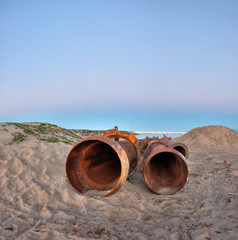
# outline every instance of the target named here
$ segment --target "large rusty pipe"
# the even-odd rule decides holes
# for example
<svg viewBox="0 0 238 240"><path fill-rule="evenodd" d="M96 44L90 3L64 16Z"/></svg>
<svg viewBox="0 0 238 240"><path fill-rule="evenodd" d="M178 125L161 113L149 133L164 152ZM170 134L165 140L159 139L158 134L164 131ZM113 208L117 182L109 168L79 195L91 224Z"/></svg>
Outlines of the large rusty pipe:
<svg viewBox="0 0 238 240"><path fill-rule="evenodd" d="M116 126L115 125L114 129L111 129L104 132L104 136L111 138L119 139L123 139L130 143L134 148L136 152L136 159L130 165L128 177L129 178L136 172L141 172L141 168L143 161L142 150L146 149L147 144L152 140L148 137L147 137L143 139L139 139L139 140L132 134L128 134L121 132L118 131L118 127Z"/></svg>
<svg viewBox="0 0 238 240"><path fill-rule="evenodd" d="M170 148L174 149L178 151L187 159L188 159L189 153L187 146L184 144L179 142L175 143L174 144L171 140L171 137L166 137L164 134L163 137L159 140L162 140L162 144Z"/></svg>
<svg viewBox="0 0 238 240"><path fill-rule="evenodd" d="M151 141L151 137L150 139L147 135L147 137L143 139L138 139L138 142L137 140L136 144L138 147L140 151L144 150L149 142Z"/></svg>
<svg viewBox="0 0 238 240"><path fill-rule="evenodd" d="M150 153L146 159L143 166L142 173L145 182L149 189L153 192L159 194L172 194L180 190L186 184L189 172L187 161L182 153L172 148L165 146L167 144L157 143L156 142L150 146Z"/></svg>
<svg viewBox="0 0 238 240"><path fill-rule="evenodd" d="M134 166L134 164L133 164L129 172L128 177L129 179L134 173L138 172L141 172L141 170L143 163L143 159L142 152L147 146L147 145L151 140L151 138L147 137L143 139L139 139L134 145L136 149L137 155L137 160Z"/></svg>
<svg viewBox="0 0 238 240"><path fill-rule="evenodd" d="M110 195L118 190L126 180L130 166L137 159L136 151L133 145L127 141L116 141L110 138L103 136L94 136L85 138L76 144L71 150L68 155L66 163L66 170L67 176L73 188L80 192L84 192L90 190L111 190L106 196Z"/></svg>

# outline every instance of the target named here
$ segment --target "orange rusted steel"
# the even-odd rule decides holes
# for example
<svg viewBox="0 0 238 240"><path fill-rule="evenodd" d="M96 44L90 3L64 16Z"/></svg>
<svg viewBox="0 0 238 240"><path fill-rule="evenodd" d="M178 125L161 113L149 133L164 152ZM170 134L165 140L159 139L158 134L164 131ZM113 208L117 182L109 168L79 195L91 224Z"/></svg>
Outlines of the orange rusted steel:
<svg viewBox="0 0 238 240"><path fill-rule="evenodd" d="M186 183L188 175L188 166L185 157L188 157L188 150L185 144L179 143L172 143L170 138L164 137L160 139L153 137L153 139L147 138L138 140L133 134L128 134L119 132L117 126L116 128L105 131L103 136L92 136L85 138L77 143L71 150L68 155L66 163L66 171L68 179L73 188L80 192L85 192L89 190L110 190L104 197L112 194L119 190L121 186L125 183L126 179L136 172L142 172L145 183L153 192L160 194L171 194L182 188ZM144 157L146 158L144 162Z"/></svg>
<svg viewBox="0 0 238 240"><path fill-rule="evenodd" d="M78 192L84 192L90 190L111 190L104 196L109 196L118 190L125 182L128 176L135 172L141 159L141 155L139 149L145 148L146 144L150 139L148 137L144 140L139 140L132 134L126 134L118 131L117 127L113 129L105 131L104 136L93 136L85 138L77 143L71 150L68 155L66 163L66 172L70 183Z"/></svg>
<svg viewBox="0 0 238 240"><path fill-rule="evenodd" d="M134 148L129 142L125 141L116 141L107 137L101 136L93 136L85 138L76 144L72 149L69 154L67 158L66 165L66 171L68 179L71 184L76 190L80 192L84 192L90 190L112 190L104 196L108 196L117 191L122 185L126 181L131 163L135 161L136 157L136 153Z"/></svg>
<svg viewBox="0 0 238 240"><path fill-rule="evenodd" d="M159 139L161 140L163 145L165 145L166 142L166 146L176 150L183 154L186 159L188 159L189 153L188 149L186 145L182 143L173 143L171 140L173 139L170 137L165 136L167 135L163 135L163 137ZM158 137L153 137L153 140L158 140Z"/></svg>
<svg viewBox="0 0 238 240"><path fill-rule="evenodd" d="M184 155L180 151L176 150L176 144L173 149L173 143L165 138L156 140L156 138L149 142L144 154L146 158L143 166L142 173L145 183L152 192L159 194L172 194L180 190L186 184L189 172L188 164L186 159ZM187 151L187 147L184 145L186 148Z"/></svg>
<svg viewBox="0 0 238 240"><path fill-rule="evenodd" d="M189 151L187 146L185 144L181 143L174 143L171 145L171 149L172 148L178 151L187 159L188 159L189 155Z"/></svg>
<svg viewBox="0 0 238 240"><path fill-rule="evenodd" d="M143 150L145 149L147 145L151 140L149 137L147 137L143 139L139 139L135 144L135 146L137 154L137 158L135 163L131 165L130 172L129 170L128 178L130 178L133 174L137 172L141 172L141 168L143 163L144 158L142 154Z"/></svg>
<svg viewBox="0 0 238 240"><path fill-rule="evenodd" d="M144 150L148 143L151 139L148 137L141 139L138 140L133 134L129 134L129 135L118 131L118 127L117 126L113 129L111 129L104 132L104 136L111 138L119 139L123 139L130 143L134 148L136 152L136 156L135 161L133 161L130 165L129 173L128 174L128 178L132 176L135 172L140 172L141 170L141 166L143 162L142 150Z"/></svg>

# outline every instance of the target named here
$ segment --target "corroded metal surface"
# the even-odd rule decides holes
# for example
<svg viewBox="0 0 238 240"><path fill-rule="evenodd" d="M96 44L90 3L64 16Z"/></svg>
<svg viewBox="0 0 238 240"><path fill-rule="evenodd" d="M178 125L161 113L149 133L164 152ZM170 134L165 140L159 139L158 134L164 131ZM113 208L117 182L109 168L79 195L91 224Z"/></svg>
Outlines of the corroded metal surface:
<svg viewBox="0 0 238 240"><path fill-rule="evenodd" d="M105 131L104 136L92 136L85 138L76 144L71 150L68 155L66 163L66 171L68 179L73 188L81 193L90 190L106 190L109 192L103 196L108 196L119 190L126 180L136 172L142 172L144 180L150 190L158 194L171 194L181 189L186 183L189 171L186 159L188 156L188 148L183 143L172 143L170 138L163 136L160 140L158 137L148 138L138 140L133 134L128 134L119 132L117 126L116 128Z"/></svg>
<svg viewBox="0 0 238 240"><path fill-rule="evenodd" d="M172 148L178 151L187 159L188 159L189 155L189 151L187 146L185 144L181 143L176 143L172 144L171 148Z"/></svg>
<svg viewBox="0 0 238 240"><path fill-rule="evenodd" d="M149 189L153 192L159 194L172 194L178 191L186 184L189 172L187 161L181 153L158 142L152 144L150 148L150 152L144 163L142 174L145 182Z"/></svg>
<svg viewBox="0 0 238 240"><path fill-rule="evenodd" d="M167 146L178 151L183 154L186 159L188 158L189 154L189 153L188 149L186 145L182 143L173 143L171 140L173 139L170 137L168 137L164 135L163 136L160 140L161 140L167 143Z"/></svg>
<svg viewBox="0 0 238 240"><path fill-rule="evenodd" d="M128 177L130 177L136 172L141 172L141 167L143 163L144 158L142 154L143 152L143 151L151 140L151 138L147 137L146 138L138 140L135 144L136 149L137 153L137 161L134 168L129 172Z"/></svg>
<svg viewBox="0 0 238 240"><path fill-rule="evenodd" d="M115 125L114 129L110 129L104 132L104 136L106 137L113 138L120 138L124 139L129 142L133 145L139 140L132 134L128 134L124 133L118 131L118 127L116 126Z"/></svg>
<svg viewBox="0 0 238 240"><path fill-rule="evenodd" d="M108 196L117 191L125 182L128 175L130 165L136 158L136 152L132 145L125 141L115 141L107 137L101 136L95 136L86 138L77 143L71 150L68 155L66 163L66 171L68 179L71 184L76 190L80 192L84 192L90 190L112 190L105 196Z"/></svg>
<svg viewBox="0 0 238 240"><path fill-rule="evenodd" d="M130 162L130 167L128 175L128 179L129 178L136 172L140 172L141 170L141 166L143 161L142 150L146 147L148 143L151 140L148 136L147 138L138 140L133 134L129 134L123 133L119 131L117 126L115 126L114 129L111 129L104 132L104 136L111 138L119 139L123 139L130 143L134 148L136 152L136 155L135 162Z"/></svg>

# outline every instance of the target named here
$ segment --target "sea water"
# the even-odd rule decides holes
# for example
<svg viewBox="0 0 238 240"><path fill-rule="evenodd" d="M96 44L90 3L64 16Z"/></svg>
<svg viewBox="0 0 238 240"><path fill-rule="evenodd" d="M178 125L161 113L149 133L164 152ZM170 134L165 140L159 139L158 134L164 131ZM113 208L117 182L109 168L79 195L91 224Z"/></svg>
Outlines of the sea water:
<svg viewBox="0 0 238 240"><path fill-rule="evenodd" d="M147 137L147 136L151 138L155 137L162 138L163 136L164 135L167 137L171 137L174 138L182 136L183 134L137 134L139 135L135 135L138 139L142 139Z"/></svg>

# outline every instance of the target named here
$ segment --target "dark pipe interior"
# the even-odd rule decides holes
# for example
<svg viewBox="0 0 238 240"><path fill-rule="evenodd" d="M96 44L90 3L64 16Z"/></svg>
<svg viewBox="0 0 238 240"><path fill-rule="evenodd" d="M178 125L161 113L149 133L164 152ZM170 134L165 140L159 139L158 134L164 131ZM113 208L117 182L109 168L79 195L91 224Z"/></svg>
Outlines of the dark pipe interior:
<svg viewBox="0 0 238 240"><path fill-rule="evenodd" d="M176 146L172 149L174 149L178 151L184 156L186 157L186 150L181 146Z"/></svg>
<svg viewBox="0 0 238 240"><path fill-rule="evenodd" d="M108 185L112 183L118 179L120 177L121 173L121 165L120 160L117 154L112 147L105 143L103 142L97 141L94 143L89 143L83 156L82 163L82 170L89 180L97 184L104 185Z"/></svg>
<svg viewBox="0 0 238 240"><path fill-rule="evenodd" d="M80 182L82 182L82 178L86 180L90 186L92 186L97 189L102 189L100 188L106 189L110 188L119 178L121 174L121 163L119 158L115 150L108 144L101 141L95 140L90 140L82 143L75 147L70 157L70 164L69 168L73 171L72 175L72 179L71 183L74 185L73 181L76 185ZM78 178L77 181L72 180L74 177Z"/></svg>
<svg viewBox="0 0 238 240"><path fill-rule="evenodd" d="M153 157L152 158L147 166L148 167L144 170L146 175L149 180L149 187L154 191L158 193L165 194L170 194L177 191L178 190L186 183L187 175L187 168L183 160L181 157L173 153L169 152L161 152L163 153L159 153Z"/></svg>

